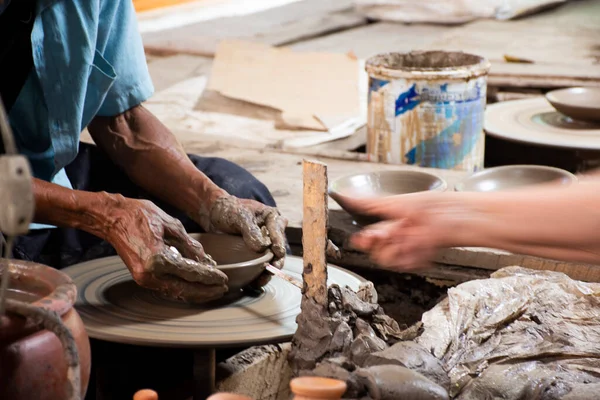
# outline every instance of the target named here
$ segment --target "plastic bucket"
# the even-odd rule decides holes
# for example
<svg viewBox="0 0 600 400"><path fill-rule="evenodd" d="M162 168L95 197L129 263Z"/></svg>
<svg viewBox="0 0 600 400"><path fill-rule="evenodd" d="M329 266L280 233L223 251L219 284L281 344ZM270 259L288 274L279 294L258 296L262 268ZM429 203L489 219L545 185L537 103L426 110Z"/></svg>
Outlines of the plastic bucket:
<svg viewBox="0 0 600 400"><path fill-rule="evenodd" d="M473 172L483 168L484 152L484 142L483 121L486 102L487 76L490 66L487 60L479 56L458 52L429 51L421 52L380 54L367 60L366 68L369 78L367 151L370 161L395 164L408 164L436 168L461 170Z"/></svg>

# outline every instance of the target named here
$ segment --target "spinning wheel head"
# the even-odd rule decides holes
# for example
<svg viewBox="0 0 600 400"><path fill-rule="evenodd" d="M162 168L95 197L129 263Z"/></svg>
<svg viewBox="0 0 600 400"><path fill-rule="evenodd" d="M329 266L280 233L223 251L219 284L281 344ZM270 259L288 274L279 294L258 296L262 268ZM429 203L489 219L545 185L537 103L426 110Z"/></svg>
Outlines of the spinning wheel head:
<svg viewBox="0 0 600 400"><path fill-rule="evenodd" d="M258 297L246 296L225 304L192 305L166 300L156 293L138 286L119 257L109 257L72 266L61 271L71 277L77 288L76 307L85 325L89 336L96 339L127 344L172 347L178 348L221 347L242 345L246 346L282 342L290 339L297 329L296 318L300 312L301 292L283 279L273 278ZM350 272L330 265L328 271L329 284L346 285L356 291L364 279ZM282 271L298 281L302 279L303 262L301 258L288 256Z"/></svg>

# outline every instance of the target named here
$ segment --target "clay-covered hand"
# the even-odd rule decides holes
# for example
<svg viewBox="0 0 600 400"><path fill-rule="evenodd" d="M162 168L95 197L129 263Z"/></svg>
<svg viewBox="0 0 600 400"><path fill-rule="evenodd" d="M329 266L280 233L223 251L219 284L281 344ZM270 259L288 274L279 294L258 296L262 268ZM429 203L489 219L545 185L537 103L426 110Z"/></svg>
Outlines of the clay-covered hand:
<svg viewBox="0 0 600 400"><path fill-rule="evenodd" d="M134 279L140 286L159 291L165 296L193 303L200 303L220 298L227 290L227 276L215 267L216 263L204 251L201 245L187 234L180 221L171 217L151 202L144 200L129 199L120 197L117 206L111 208L105 230L105 239L111 243L130 271Z"/></svg>
<svg viewBox="0 0 600 400"><path fill-rule="evenodd" d="M277 268L283 267L286 253L286 242L285 231L288 221L279 212L276 208L270 207L253 200L241 199L225 194L213 201L209 209L208 217L200 221L203 228L210 232L218 232L241 235L249 248L259 253L269 248L275 254L272 263Z"/></svg>
<svg viewBox="0 0 600 400"><path fill-rule="evenodd" d="M405 196L394 196L372 199L346 199L355 210L381 219L381 221L365 228L352 237L352 246L358 250L368 253L373 261L382 267L402 271L419 269L428 267L439 248L452 246L452 237L460 219L468 217L465 210L452 197L437 193L424 193Z"/></svg>

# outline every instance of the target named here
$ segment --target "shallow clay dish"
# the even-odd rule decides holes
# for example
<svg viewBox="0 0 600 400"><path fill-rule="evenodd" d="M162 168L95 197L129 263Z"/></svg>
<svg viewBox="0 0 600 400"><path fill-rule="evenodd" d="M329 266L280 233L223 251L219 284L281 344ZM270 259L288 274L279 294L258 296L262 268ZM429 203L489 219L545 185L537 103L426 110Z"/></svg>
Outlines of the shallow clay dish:
<svg viewBox="0 0 600 400"><path fill-rule="evenodd" d="M554 182L558 182L565 185L577 182L576 176L567 171L552 167L532 165L511 165L492 168L483 170L472 175L455 186L455 191L482 192L490 192L514 189L526 186Z"/></svg>
<svg viewBox="0 0 600 400"><path fill-rule="evenodd" d="M592 122L600 122L600 88L591 88L577 87L573 88L555 90L547 93L546 98L552 105L557 110L561 113L573 119L578 120Z"/></svg>
<svg viewBox="0 0 600 400"><path fill-rule="evenodd" d="M369 197L384 197L396 195L402 195L426 191L443 191L447 189L447 184L444 180L437 176L426 172L411 170L398 170L396 171L385 171L362 174L357 174L345 176L335 180L330 184L329 191L329 195L346 211L351 215L358 224L365 225L376 222L377 218L361 214L348 205L346 199L352 198Z"/></svg>
<svg viewBox="0 0 600 400"><path fill-rule="evenodd" d="M189 235L201 243L206 253L210 255L217 263L217 268L227 275L229 280L228 285L230 294L237 292L242 288L250 283L255 279L265 270L266 264L272 260L273 254L270 250L260 253L256 253L248 248L241 237L237 236L221 234L200 234L197 233Z"/></svg>

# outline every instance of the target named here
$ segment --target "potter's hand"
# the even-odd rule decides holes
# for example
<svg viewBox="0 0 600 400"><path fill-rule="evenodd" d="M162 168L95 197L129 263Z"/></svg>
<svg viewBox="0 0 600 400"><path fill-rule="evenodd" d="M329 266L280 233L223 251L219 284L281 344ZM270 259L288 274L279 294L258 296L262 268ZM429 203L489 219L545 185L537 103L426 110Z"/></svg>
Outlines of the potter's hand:
<svg viewBox="0 0 600 400"><path fill-rule="evenodd" d="M199 303L220 298L227 290L227 276L215 268L215 263L204 251L200 243L189 237L180 221L169 216L150 201L120 198L117 207L112 208L107 225L106 240L111 243L130 271L135 281L141 286L158 291L169 297L195 303Z"/></svg>
<svg viewBox="0 0 600 400"><path fill-rule="evenodd" d="M379 218L383 221L367 227L352 237L352 245L358 250L368 253L373 261L383 267L401 271L418 269L428 267L438 249L452 246L452 237L456 232L456 227L461 218L468 217L465 210L452 198L452 194L428 193L389 197L373 199L345 199L354 210Z"/></svg>
<svg viewBox="0 0 600 400"><path fill-rule="evenodd" d="M285 230L287 226L287 221L276 208L269 207L253 200L241 199L228 195L223 195L212 202L208 217L202 225L208 231L242 235L248 247L257 252L270 248L274 255L272 264L278 268L282 267L285 259L286 245Z"/></svg>

